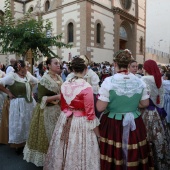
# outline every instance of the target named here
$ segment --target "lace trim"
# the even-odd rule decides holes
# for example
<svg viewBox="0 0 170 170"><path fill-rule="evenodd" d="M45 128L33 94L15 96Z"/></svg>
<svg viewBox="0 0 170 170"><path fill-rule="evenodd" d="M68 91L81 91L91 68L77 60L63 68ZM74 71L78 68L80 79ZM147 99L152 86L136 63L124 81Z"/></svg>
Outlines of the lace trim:
<svg viewBox="0 0 170 170"><path fill-rule="evenodd" d="M23 154L24 152L24 158L22 158L28 162L30 162L36 165L37 166L43 166L44 164L46 154L44 153L39 152L35 150L29 149L27 145L27 143L24 148Z"/></svg>
<svg viewBox="0 0 170 170"><path fill-rule="evenodd" d="M74 82L70 82L66 81L61 87L61 90L64 98L67 104L70 104L73 99L83 90L89 87L91 87L90 84L85 81L86 80L80 79L75 80Z"/></svg>
<svg viewBox="0 0 170 170"><path fill-rule="evenodd" d="M40 106L41 109L44 109L45 108L47 103L46 104L47 98L47 96L43 96L42 99Z"/></svg>
<svg viewBox="0 0 170 170"><path fill-rule="evenodd" d="M57 74L57 79L58 77L59 81L55 81L50 77L48 73L46 73L42 78L40 81L40 84L45 87L45 88L58 94L59 92L60 94L61 83L62 85L62 80Z"/></svg>
<svg viewBox="0 0 170 170"><path fill-rule="evenodd" d="M87 127L92 130L93 129L98 126L100 125L99 119L97 117L93 120L89 120L85 123L87 123Z"/></svg>
<svg viewBox="0 0 170 170"><path fill-rule="evenodd" d="M138 80L138 81L135 79L126 79L118 80L113 77L111 80L111 89L115 91L118 96L126 96L130 98L131 97L135 94L137 94L135 93L141 94L143 89L145 86L144 82Z"/></svg>

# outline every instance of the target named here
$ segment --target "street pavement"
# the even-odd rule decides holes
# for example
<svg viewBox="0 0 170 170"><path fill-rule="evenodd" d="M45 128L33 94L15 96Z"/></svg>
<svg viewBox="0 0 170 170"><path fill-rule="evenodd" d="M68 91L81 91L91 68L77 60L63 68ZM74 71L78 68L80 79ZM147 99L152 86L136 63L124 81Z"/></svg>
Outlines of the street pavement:
<svg viewBox="0 0 170 170"><path fill-rule="evenodd" d="M15 149L9 147L9 145L4 145L0 144L0 170L43 170L43 168L41 167L37 167L33 164L32 163L28 163L24 160L23 159L23 154L19 155L16 154Z"/></svg>

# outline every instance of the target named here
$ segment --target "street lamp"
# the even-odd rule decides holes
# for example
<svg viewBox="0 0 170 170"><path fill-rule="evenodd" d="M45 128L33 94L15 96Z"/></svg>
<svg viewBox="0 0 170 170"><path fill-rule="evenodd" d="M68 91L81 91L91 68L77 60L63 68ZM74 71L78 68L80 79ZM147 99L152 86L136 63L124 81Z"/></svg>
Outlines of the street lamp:
<svg viewBox="0 0 170 170"><path fill-rule="evenodd" d="M164 40L162 39L160 39L158 43L158 44L160 48L160 42Z"/></svg>

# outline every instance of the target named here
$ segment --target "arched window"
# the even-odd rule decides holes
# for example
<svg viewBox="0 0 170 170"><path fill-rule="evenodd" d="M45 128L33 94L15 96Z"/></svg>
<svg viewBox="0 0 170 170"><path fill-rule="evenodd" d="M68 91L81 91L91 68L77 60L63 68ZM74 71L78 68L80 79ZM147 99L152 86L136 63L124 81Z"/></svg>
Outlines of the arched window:
<svg viewBox="0 0 170 170"><path fill-rule="evenodd" d="M50 4L49 0L47 0L45 3L45 11L47 12L49 10Z"/></svg>
<svg viewBox="0 0 170 170"><path fill-rule="evenodd" d="M28 11L29 12L31 13L33 11L33 7L30 7Z"/></svg>
<svg viewBox="0 0 170 170"><path fill-rule="evenodd" d="M121 0L121 4L124 6L122 7L126 9L126 10L130 9L132 2L132 0Z"/></svg>
<svg viewBox="0 0 170 170"><path fill-rule="evenodd" d="M143 53L143 37L141 37L140 40L140 53Z"/></svg>
<svg viewBox="0 0 170 170"><path fill-rule="evenodd" d="M68 25L68 43L73 42L74 42L74 28L73 23L70 22Z"/></svg>
<svg viewBox="0 0 170 170"><path fill-rule="evenodd" d="M101 24L99 23L98 22L97 27L96 39L97 41L95 42L100 43L101 43Z"/></svg>

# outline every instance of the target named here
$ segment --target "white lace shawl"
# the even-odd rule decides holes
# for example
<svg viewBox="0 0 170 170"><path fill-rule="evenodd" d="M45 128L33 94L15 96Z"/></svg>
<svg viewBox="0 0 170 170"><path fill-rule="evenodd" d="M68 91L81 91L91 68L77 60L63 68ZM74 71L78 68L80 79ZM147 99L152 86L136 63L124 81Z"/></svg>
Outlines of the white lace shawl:
<svg viewBox="0 0 170 170"><path fill-rule="evenodd" d="M145 99L149 98L149 93L148 95L146 84L140 79L131 73L127 74L129 75L124 75L118 73L113 76L106 78L102 84L100 89L99 90L100 97L98 98L103 101L107 102L111 101L109 99L110 94L109 92L110 90L114 90L118 96L126 96L130 98L131 97L135 94L141 94L142 92L142 96L141 100L145 100Z"/></svg>
<svg viewBox="0 0 170 170"><path fill-rule="evenodd" d="M91 87L90 84L85 81L86 80L80 79L78 79L70 83L69 81L65 81L61 87L61 91L65 100L68 105L69 105L74 98L83 90L89 87Z"/></svg>
<svg viewBox="0 0 170 170"><path fill-rule="evenodd" d="M7 85L11 85L9 86L13 85L15 81L23 83L25 83L26 89L26 95L28 100L30 101L31 95L31 91L30 84L36 84L38 83L38 79L31 75L32 74L28 72L26 75L26 77L24 78L18 77L20 76L16 73L12 72L9 73L5 75L6 76L0 79L0 84L4 85L3 86Z"/></svg>
<svg viewBox="0 0 170 170"><path fill-rule="evenodd" d="M58 81L53 80L50 76L49 73L45 73L40 81L40 84L43 86L47 89L57 94L60 94L60 92L62 81L61 77L58 75L56 75L58 79ZM40 108L43 109L45 108L47 103L46 104L47 99L47 96L43 96L42 100L41 101Z"/></svg>
<svg viewBox="0 0 170 170"><path fill-rule="evenodd" d="M153 102L157 107L162 108L164 104L164 92L163 85L160 85L162 86L158 89L155 82L154 77L151 75L147 76L143 76L141 79L149 86L150 92L150 97ZM158 94L160 97L160 104L158 104L156 103Z"/></svg>

